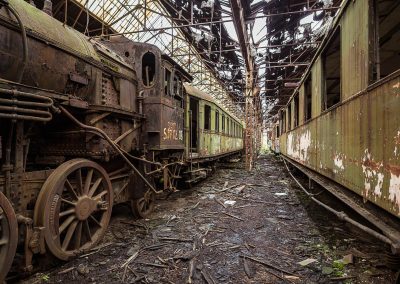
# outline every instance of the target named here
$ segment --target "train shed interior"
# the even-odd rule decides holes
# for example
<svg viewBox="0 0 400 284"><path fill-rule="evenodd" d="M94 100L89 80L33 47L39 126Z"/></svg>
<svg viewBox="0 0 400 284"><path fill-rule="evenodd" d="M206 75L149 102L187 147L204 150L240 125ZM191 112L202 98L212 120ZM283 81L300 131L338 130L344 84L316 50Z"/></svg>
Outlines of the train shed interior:
<svg viewBox="0 0 400 284"><path fill-rule="evenodd" d="M400 283L400 0L0 0L0 283L273 283Z"/></svg>

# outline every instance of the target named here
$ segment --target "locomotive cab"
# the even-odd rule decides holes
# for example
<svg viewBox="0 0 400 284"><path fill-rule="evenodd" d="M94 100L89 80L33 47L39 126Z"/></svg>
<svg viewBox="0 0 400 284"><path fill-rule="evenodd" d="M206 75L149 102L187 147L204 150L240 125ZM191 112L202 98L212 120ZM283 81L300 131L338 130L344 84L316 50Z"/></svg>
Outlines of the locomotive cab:
<svg viewBox="0 0 400 284"><path fill-rule="evenodd" d="M105 42L106 45L111 47L127 60L135 69L138 81L138 103L139 113L145 114L145 120L142 127L142 143L146 149L155 151L164 150L184 150L184 94L183 82L190 82L193 78L169 56L161 52L159 48L153 45L149 44L134 42L122 36L116 36Z"/></svg>

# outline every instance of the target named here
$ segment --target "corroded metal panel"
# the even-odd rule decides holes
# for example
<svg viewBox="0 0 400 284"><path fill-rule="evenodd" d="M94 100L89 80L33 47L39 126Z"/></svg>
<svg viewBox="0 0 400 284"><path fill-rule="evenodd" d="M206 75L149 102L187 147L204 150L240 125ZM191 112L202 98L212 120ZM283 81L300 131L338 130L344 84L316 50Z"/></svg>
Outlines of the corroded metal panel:
<svg viewBox="0 0 400 284"><path fill-rule="evenodd" d="M342 78L341 82L342 86L342 100L347 98L356 93L366 88L368 84L369 45L369 8L370 1L351 1L347 6L340 21L341 33L341 51L342 55L341 60L341 68Z"/></svg>
<svg viewBox="0 0 400 284"><path fill-rule="evenodd" d="M366 200L374 203L400 218L400 117L397 112L400 107L400 71L389 80L384 80L362 93L355 95L339 106L313 119L308 123L284 134L280 138L280 147L283 154L345 186L360 195Z"/></svg>

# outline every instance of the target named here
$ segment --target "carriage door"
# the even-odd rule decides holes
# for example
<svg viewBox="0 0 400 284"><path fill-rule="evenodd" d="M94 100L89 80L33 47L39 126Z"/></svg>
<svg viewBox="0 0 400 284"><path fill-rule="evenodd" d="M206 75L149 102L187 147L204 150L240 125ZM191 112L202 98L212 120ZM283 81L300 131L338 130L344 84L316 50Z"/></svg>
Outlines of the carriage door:
<svg viewBox="0 0 400 284"><path fill-rule="evenodd" d="M198 120L199 110L199 102L196 98L190 97L190 113L189 111L190 117L190 144L191 152L197 152L198 142L198 124L199 118Z"/></svg>

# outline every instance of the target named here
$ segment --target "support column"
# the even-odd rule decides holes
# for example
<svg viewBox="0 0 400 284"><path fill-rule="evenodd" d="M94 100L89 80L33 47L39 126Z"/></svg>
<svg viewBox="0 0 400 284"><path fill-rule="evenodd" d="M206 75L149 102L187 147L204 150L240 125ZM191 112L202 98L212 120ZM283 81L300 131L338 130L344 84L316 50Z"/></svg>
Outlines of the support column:
<svg viewBox="0 0 400 284"><path fill-rule="evenodd" d="M245 104L245 133L244 137L245 155L245 166L246 170L251 171L253 166L253 125L252 120L253 122L252 116L253 118L252 111L253 113L252 94L252 89L250 76L248 76L247 79L246 83Z"/></svg>

